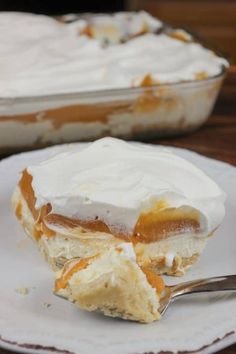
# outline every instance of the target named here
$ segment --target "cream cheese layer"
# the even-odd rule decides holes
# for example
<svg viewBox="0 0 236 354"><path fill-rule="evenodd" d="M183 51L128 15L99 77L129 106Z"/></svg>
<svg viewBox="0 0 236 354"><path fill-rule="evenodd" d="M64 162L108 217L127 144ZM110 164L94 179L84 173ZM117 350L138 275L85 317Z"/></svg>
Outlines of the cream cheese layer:
<svg viewBox="0 0 236 354"><path fill-rule="evenodd" d="M124 232L131 235L140 215L153 210L160 204L162 209L175 208L183 208L180 210L198 210L200 217L200 223L199 236L206 236L220 224L224 216L225 209L224 207L225 195L218 185L203 172L191 163L162 147L124 142L118 139L110 138L103 138L92 143L83 148L74 148L70 151L58 155L37 165L32 165L27 169L33 178L32 184L36 199L36 209L48 203L52 205L52 212L71 218L83 220L100 220L104 222L113 230Z"/></svg>

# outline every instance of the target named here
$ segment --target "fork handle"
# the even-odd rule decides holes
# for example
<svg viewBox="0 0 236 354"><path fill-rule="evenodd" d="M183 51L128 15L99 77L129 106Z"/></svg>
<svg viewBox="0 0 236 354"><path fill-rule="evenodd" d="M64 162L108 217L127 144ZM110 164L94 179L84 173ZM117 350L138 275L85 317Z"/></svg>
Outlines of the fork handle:
<svg viewBox="0 0 236 354"><path fill-rule="evenodd" d="M236 275L229 275L225 276L221 276L202 279L186 282L178 285L172 286L171 285L172 297L176 297L187 294L198 293L202 292L223 291L227 291L227 290L231 291L236 290Z"/></svg>

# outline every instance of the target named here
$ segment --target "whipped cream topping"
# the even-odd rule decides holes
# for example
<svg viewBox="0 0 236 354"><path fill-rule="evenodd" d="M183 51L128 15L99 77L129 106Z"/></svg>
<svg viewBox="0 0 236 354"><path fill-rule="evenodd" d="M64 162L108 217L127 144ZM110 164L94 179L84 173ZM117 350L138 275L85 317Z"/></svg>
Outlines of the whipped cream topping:
<svg viewBox="0 0 236 354"><path fill-rule="evenodd" d="M113 44L126 41L131 38L140 34L148 32L155 32L160 29L161 29L163 25L161 21L153 17L145 11L141 11L137 13L133 12L119 12L112 15L98 15L100 14L89 16L85 15L86 21L83 22L84 26L81 25L80 29L80 33L82 34L87 31L89 31L91 36L101 41L102 44L106 45ZM81 20L75 22L75 27L77 27L77 23L83 24Z"/></svg>
<svg viewBox="0 0 236 354"><path fill-rule="evenodd" d="M0 97L23 97L62 93L81 92L98 90L139 86L146 74L152 75L153 80L159 83L169 83L196 79L197 75L203 73L207 76L213 76L221 72L222 66L226 66L227 62L199 44L192 42L187 43L169 36L163 33L154 33L160 30L162 23L145 12L131 13L118 13L114 16L93 16L91 20L83 18L67 23L62 22L46 16L22 13L16 13L0 12ZM141 32L146 34L138 36Z"/></svg>
<svg viewBox="0 0 236 354"><path fill-rule="evenodd" d="M72 150L58 155L37 165L30 166L27 170L33 177L32 185L36 196L36 209L48 203L52 204L52 212L69 217L84 220L102 220L113 230L132 234L134 228L140 214L153 208L160 201L165 202L164 208L190 208L190 210L198 210L200 215L200 234L205 236L214 230L222 221L225 211L224 207L225 195L216 183L191 163L162 147L130 143L115 138L103 138L82 148L72 148Z"/></svg>

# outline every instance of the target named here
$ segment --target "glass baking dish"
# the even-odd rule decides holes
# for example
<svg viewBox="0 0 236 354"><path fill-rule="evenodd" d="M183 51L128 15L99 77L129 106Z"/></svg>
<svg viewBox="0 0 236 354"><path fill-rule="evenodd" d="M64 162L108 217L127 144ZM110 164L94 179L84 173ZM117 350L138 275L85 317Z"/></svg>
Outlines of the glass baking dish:
<svg viewBox="0 0 236 354"><path fill-rule="evenodd" d="M190 132L200 127L209 117L215 102L225 75L226 69L222 66L222 72L216 76L199 80L184 82L141 87L68 94L60 94L34 97L0 98L0 153L7 153L14 150L22 150L32 148L37 148L53 144L77 141L88 141L109 135L125 139L146 140L154 138L171 136Z"/></svg>

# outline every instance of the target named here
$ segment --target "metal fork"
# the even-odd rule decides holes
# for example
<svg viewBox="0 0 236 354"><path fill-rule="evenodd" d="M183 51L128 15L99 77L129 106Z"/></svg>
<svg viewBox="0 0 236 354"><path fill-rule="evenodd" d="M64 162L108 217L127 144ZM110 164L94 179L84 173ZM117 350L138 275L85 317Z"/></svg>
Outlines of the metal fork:
<svg viewBox="0 0 236 354"><path fill-rule="evenodd" d="M181 283L177 285L171 286L165 286L164 295L161 299L160 303L159 312L163 315L166 310L171 303L177 298L186 295L190 294L206 292L225 291L232 291L236 290L236 275L229 275L225 276L220 276L202 279Z"/></svg>

